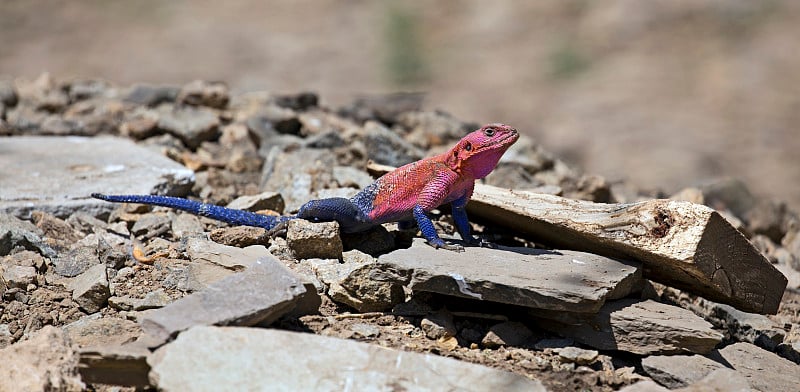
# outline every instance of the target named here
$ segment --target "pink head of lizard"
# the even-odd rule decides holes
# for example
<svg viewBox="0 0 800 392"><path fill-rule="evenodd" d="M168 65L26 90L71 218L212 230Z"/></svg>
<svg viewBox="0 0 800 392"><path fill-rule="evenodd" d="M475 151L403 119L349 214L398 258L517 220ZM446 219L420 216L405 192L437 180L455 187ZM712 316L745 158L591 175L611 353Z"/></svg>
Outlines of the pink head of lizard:
<svg viewBox="0 0 800 392"><path fill-rule="evenodd" d="M494 169L501 157L510 146L518 140L519 134L516 129L505 124L496 123L486 125L477 130L470 133L463 138L444 155L446 164L456 173L476 179L484 178Z"/></svg>

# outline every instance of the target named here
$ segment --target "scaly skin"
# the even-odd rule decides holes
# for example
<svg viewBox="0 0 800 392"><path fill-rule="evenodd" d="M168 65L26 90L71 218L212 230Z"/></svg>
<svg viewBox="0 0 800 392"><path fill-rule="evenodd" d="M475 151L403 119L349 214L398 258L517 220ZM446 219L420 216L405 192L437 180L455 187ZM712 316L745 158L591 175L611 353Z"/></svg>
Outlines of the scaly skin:
<svg viewBox="0 0 800 392"><path fill-rule="evenodd" d="M108 201L138 203L171 207L232 224L254 226L272 230L281 227L291 219L300 218L316 222L337 221L342 231L348 233L361 232L386 222L400 222L403 226L415 221L430 246L463 252L463 246L445 243L438 235L427 213L443 204L451 203L454 222L461 237L469 244L482 244L472 236L465 208L473 192L475 180L483 178L492 171L505 151L518 139L519 135L515 128L502 124L489 124L467 135L445 153L408 164L384 175L350 199L342 198L333 198L309 201L301 207L295 216L268 216L172 197L148 195L113 195L91 194L96 198Z"/></svg>

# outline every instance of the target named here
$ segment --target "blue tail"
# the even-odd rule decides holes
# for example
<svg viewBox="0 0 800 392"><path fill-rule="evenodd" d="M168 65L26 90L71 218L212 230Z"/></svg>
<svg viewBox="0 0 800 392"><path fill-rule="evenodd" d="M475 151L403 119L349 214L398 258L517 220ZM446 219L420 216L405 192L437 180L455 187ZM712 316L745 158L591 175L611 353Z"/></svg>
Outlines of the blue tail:
<svg viewBox="0 0 800 392"><path fill-rule="evenodd" d="M189 212L193 214L206 217L235 225L239 225L259 227L269 230L281 222L292 218L287 216L266 216L247 211L227 208L210 204L206 204L186 199L173 197L150 195L107 195L96 193L92 193L91 197L110 202L125 203L135 203L162 206Z"/></svg>

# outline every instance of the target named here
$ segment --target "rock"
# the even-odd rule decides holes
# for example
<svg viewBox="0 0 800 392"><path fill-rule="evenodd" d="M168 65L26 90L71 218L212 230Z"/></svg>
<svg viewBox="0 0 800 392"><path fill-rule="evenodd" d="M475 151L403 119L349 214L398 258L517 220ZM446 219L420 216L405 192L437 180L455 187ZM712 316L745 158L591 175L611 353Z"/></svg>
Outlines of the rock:
<svg viewBox="0 0 800 392"><path fill-rule="evenodd" d="M205 106L218 109L223 109L228 106L229 98L229 93L227 85L221 82L210 82L199 80L195 80L183 86L177 96L177 101L186 105Z"/></svg>
<svg viewBox="0 0 800 392"><path fill-rule="evenodd" d="M724 363L735 369L737 373L745 377L751 388L760 391L785 391L796 390L800 382L800 367L794 363L775 354L764 350L754 345L742 342L732 344L721 349L716 353ZM768 377L765 372L768 368Z"/></svg>
<svg viewBox="0 0 800 392"><path fill-rule="evenodd" d="M68 93L70 100L74 102L84 100L105 96L111 92L109 90L116 91L112 89L108 82L97 79L82 79L80 80L75 80L71 81L68 87Z"/></svg>
<svg viewBox="0 0 800 392"><path fill-rule="evenodd" d="M227 208L257 212L263 210L270 210L279 214L284 212L285 205L284 201L280 193L268 191L256 195L248 196L241 196L227 204Z"/></svg>
<svg viewBox="0 0 800 392"><path fill-rule="evenodd" d="M553 320L541 319L540 326L591 347L603 350L620 350L642 355L662 353L683 353L687 352L704 354L710 352L723 338L722 334L712 329L712 325L689 311L678 307L659 303L651 300L641 301L630 298L606 303L597 314L583 316L574 314L549 312L545 314L533 312L532 315L549 317Z"/></svg>
<svg viewBox="0 0 800 392"><path fill-rule="evenodd" d="M225 227L212 230L209 234L209 238L213 241L220 244L236 247L248 247L254 245L269 245L271 238L265 229L259 227L241 226Z"/></svg>
<svg viewBox="0 0 800 392"><path fill-rule="evenodd" d="M313 92L300 92L302 93L280 95L274 96L274 103L278 106L298 111L305 111L317 107L319 99L317 94Z"/></svg>
<svg viewBox="0 0 800 392"><path fill-rule="evenodd" d="M67 247L71 244L80 240L84 235L76 230L63 220L42 211L33 211L31 215L32 220L35 225L42 230L43 235L55 246L62 247Z"/></svg>
<svg viewBox="0 0 800 392"><path fill-rule="evenodd" d="M620 389L619 392L669 392L669 389L661 386L655 382L651 380L643 380L645 381L640 381L634 384L632 384Z"/></svg>
<svg viewBox="0 0 800 392"><path fill-rule="evenodd" d="M421 109L424 99L424 94L418 93L392 93L394 94L376 95L372 95L359 97L349 106L341 109L340 112L343 116L354 118L359 121L376 120L388 125L391 125L398 122L402 114L406 112L415 112Z"/></svg>
<svg viewBox="0 0 800 392"><path fill-rule="evenodd" d="M37 134L42 133L43 124L47 121L59 120L60 118L42 111L37 111L34 107L26 105L20 105L10 110L6 110L6 127L12 131L11 133L32 133Z"/></svg>
<svg viewBox="0 0 800 392"><path fill-rule="evenodd" d="M31 223L26 221L21 220L11 215L0 212L0 256L4 256L8 255L17 248L21 248L37 252L46 257L54 257L57 253L45 243L40 236L43 232ZM0 188L1 193L3 188ZM0 168L0 175L2 173Z"/></svg>
<svg viewBox="0 0 800 392"><path fill-rule="evenodd" d="M158 86L146 84L135 84L129 89L128 93L124 96L124 100L136 104L154 107L162 103L174 102L179 94L180 90L178 87L172 86Z"/></svg>
<svg viewBox="0 0 800 392"><path fill-rule="evenodd" d="M370 159L378 163L398 167L411 162L421 159L425 155L423 151L403 139L398 135L379 123L371 121L369 121L364 125L362 138L367 150L367 154Z"/></svg>
<svg viewBox="0 0 800 392"><path fill-rule="evenodd" d="M182 298L160 309L151 310L141 321L142 330L163 342L184 330L197 325L237 325L248 326L258 324L268 324L290 311L306 292L303 282L295 276L278 260L270 257L261 257L243 272L229 276L211 284L204 290Z"/></svg>
<svg viewBox="0 0 800 392"><path fill-rule="evenodd" d="M342 264L335 260L319 260L314 263L313 268L319 280L327 286L328 294L335 302L350 306L361 312L384 311L389 309L405 300L405 295L402 285L391 281L391 278L373 269L374 260L371 256L362 254L357 251L351 251L344 254Z"/></svg>
<svg viewBox="0 0 800 392"><path fill-rule="evenodd" d="M756 199L752 194L747 186L742 180L735 178L724 178L699 187L703 192L704 197L707 205L719 211L730 210L737 216L742 217L756 204Z"/></svg>
<svg viewBox="0 0 800 392"><path fill-rule="evenodd" d="M595 362L598 358L599 352L595 350L587 350L575 347L565 347L557 350L560 360L570 363L574 363L578 365L589 365Z"/></svg>
<svg viewBox="0 0 800 392"><path fill-rule="evenodd" d="M705 204L705 199L702 190L693 187L689 187L681 190L668 198L675 200L682 201L686 201L697 204Z"/></svg>
<svg viewBox="0 0 800 392"><path fill-rule="evenodd" d="M0 356L3 360L4 365L0 367L0 390L7 391L82 391L85 387L77 372L78 358L72 348L68 339L60 329L52 326L46 326L33 335L29 340L15 344L0 350Z"/></svg>
<svg viewBox="0 0 800 392"><path fill-rule="evenodd" d="M157 350L147 362L151 365L150 380L160 391L195 391L216 390L223 386L236 385L237 389L262 389L267 385L287 391L316 390L447 390L477 391L482 390L504 391L508 390L545 391L544 386L539 382L519 375L434 355L392 350L375 345L311 334L265 329L195 327L180 335L176 341ZM263 361L264 353L281 352L269 361Z"/></svg>
<svg viewBox="0 0 800 392"><path fill-rule="evenodd" d="M220 125L220 120L217 113L213 110L204 107L180 106L175 106L167 104L162 104L157 108L159 115L158 127L166 132L175 136L181 140L185 145L191 149L196 149L203 142L211 140L218 136L218 129Z"/></svg>
<svg viewBox="0 0 800 392"><path fill-rule="evenodd" d="M687 386L700 380L709 374L714 370L724 368L723 365L708 358L700 355L677 355L671 356L653 355L642 359L642 366L644 370L651 378L667 388L673 389Z"/></svg>
<svg viewBox="0 0 800 392"><path fill-rule="evenodd" d="M788 279L787 287L796 290L800 289L800 271L796 270L788 265L780 265L780 264L775 267Z"/></svg>
<svg viewBox="0 0 800 392"><path fill-rule="evenodd" d="M256 245L240 248L219 244L208 240L197 238L189 238L186 247L186 252L193 263L211 263L235 271L241 271L255 263L259 258L272 257L264 246Z"/></svg>
<svg viewBox="0 0 800 392"><path fill-rule="evenodd" d="M484 337L481 342L482 346L489 348L496 348L502 346L521 346L527 343L534 335L530 329L522 323L518 322L503 322L492 326Z"/></svg>
<svg viewBox="0 0 800 392"><path fill-rule="evenodd" d="M129 310L138 311L160 308L165 306L172 302L172 299L161 289L159 289L148 293L142 298L121 297L115 296L110 297L108 300L109 305L114 308L120 310L131 311Z"/></svg>
<svg viewBox="0 0 800 392"><path fill-rule="evenodd" d="M99 313L88 316L85 316L78 320L62 327L65 333L73 343L80 347L94 346L99 345L120 345L134 341L141 333L141 328L133 321L112 317L101 317Z"/></svg>
<svg viewBox="0 0 800 392"><path fill-rule="evenodd" d="M76 137L62 138L30 137L10 137L0 142L0 210L25 218L34 210L41 210L60 218L68 216L77 211L88 212L95 216L105 216L119 205L90 198L90 193L99 192L114 194L147 194L156 193L182 197L190 190L194 180L193 172L165 157L138 146L126 139L105 137L89 138ZM39 173L35 177L30 173ZM27 186L19 187L23 182Z"/></svg>
<svg viewBox="0 0 800 392"><path fill-rule="evenodd" d="M99 264L91 267L81 274L74 278L70 283L70 288L73 292L72 297L75 302L79 304L82 309L89 313L94 313L98 311L103 307L110 296L110 291L109 284L106 272L107 267L103 264Z"/></svg>
<svg viewBox="0 0 800 392"><path fill-rule="evenodd" d="M722 328L727 328L731 337L737 341L752 343L773 352L778 344L782 343L785 336L785 331L774 322L764 315L742 312L728 305L714 303L710 305L710 316L715 325Z"/></svg>
<svg viewBox="0 0 800 392"><path fill-rule="evenodd" d="M407 139L416 145L426 149L436 146L440 146L461 138L472 129L478 128L462 122L447 113L436 111L410 111L398 115L398 125L410 130Z"/></svg>
<svg viewBox="0 0 800 392"><path fill-rule="evenodd" d="M5 80L0 80L0 103L8 107L12 107L16 105L18 100L16 90L14 85L12 82Z"/></svg>
<svg viewBox="0 0 800 392"><path fill-rule="evenodd" d="M11 265L13 266L0 267L0 271L2 271L2 278L6 283L8 288L19 288L25 290L28 286L36 281L37 273L36 268L32 266L21 266Z"/></svg>
<svg viewBox="0 0 800 392"><path fill-rule="evenodd" d="M100 264L97 246L89 246L81 243L77 243L64 254L60 254L53 261L53 272L64 277L74 277L83 273L91 267Z"/></svg>
<svg viewBox="0 0 800 392"><path fill-rule="evenodd" d="M614 204L596 203L476 184L473 196L467 207L469 213L522 232L556 248L560 246L615 257L623 257L642 262L647 278L703 296L708 299L732 305L741 310L766 314L776 314L787 280L746 238L715 211L705 206L680 201L657 199L628 204Z"/></svg>
<svg viewBox="0 0 800 392"><path fill-rule="evenodd" d="M146 346L137 341L131 344L120 345L112 344L100 344L79 349L80 358L78 367L82 380L88 383L135 387L138 391L149 387L148 375L150 368L146 361L147 357L150 353Z"/></svg>
<svg viewBox="0 0 800 392"><path fill-rule="evenodd" d="M677 389L674 391L685 392L748 392L752 391L747 385L747 380L737 372L726 368L722 368L713 371L705 377L691 385L684 388Z"/></svg>
<svg viewBox="0 0 800 392"><path fill-rule="evenodd" d="M353 336L357 338L374 338L380 336L380 329L376 326L370 324L362 323L356 323L349 327L352 333L353 331Z"/></svg>
<svg viewBox="0 0 800 392"><path fill-rule="evenodd" d="M146 238L152 238L164 233L170 229L172 220L169 214L161 213L151 213L143 215L136 221L131 229L131 231L134 235Z"/></svg>
<svg viewBox="0 0 800 392"><path fill-rule="evenodd" d="M159 130L157 126L159 118L158 112L149 108L139 107L126 114L126 118L122 122L119 127L119 131L122 136L126 136L136 140L141 140L149 138L158 134Z"/></svg>
<svg viewBox="0 0 800 392"><path fill-rule="evenodd" d="M266 156L262 172L260 190L280 193L284 199L286 211L296 211L302 205L312 199L312 193L333 183L332 172L335 165L335 157L327 150L304 148L288 151L278 147L273 147Z"/></svg>
<svg viewBox="0 0 800 392"><path fill-rule="evenodd" d="M323 258L342 259L343 246L339 234L339 226L337 221L314 223L301 219L294 219L289 221L286 239L289 247L297 259L315 258Z"/></svg>
<svg viewBox="0 0 800 392"><path fill-rule="evenodd" d="M213 283L236 272L242 271L254 264L261 257L273 258L264 246L254 245L241 248L219 244L214 242L198 238L190 238L187 242L187 254L192 262L189 266L187 287L183 288L192 291L203 290Z"/></svg>
<svg viewBox="0 0 800 392"><path fill-rule="evenodd" d="M773 263L777 262L776 258L774 257L774 253L776 249L776 245L769 237L759 234L757 234L750 238L750 240L754 247L758 250Z"/></svg>
<svg viewBox="0 0 800 392"><path fill-rule="evenodd" d="M332 172L333 178L340 188L354 188L360 190L370 185L375 180L369 174L362 170L353 167L345 166L334 166Z"/></svg>
<svg viewBox="0 0 800 392"><path fill-rule="evenodd" d="M772 200L763 200L756 203L743 217L747 222L747 226L749 230L756 234L761 234L766 236L778 244L786 233L783 231L783 223L784 217L787 213L787 207L785 203Z"/></svg>
<svg viewBox="0 0 800 392"><path fill-rule="evenodd" d="M420 327L428 338L436 340L449 337L454 337L458 333L451 314L445 311L440 311L435 313L430 314L422 319L420 322Z"/></svg>
<svg viewBox="0 0 800 392"><path fill-rule="evenodd" d="M69 104L69 97L66 92L52 76L48 73L43 73L35 81L18 80L16 84L16 88L20 106L31 106L40 111L57 112L61 110Z"/></svg>
<svg viewBox="0 0 800 392"><path fill-rule="evenodd" d="M174 238L178 239L189 236L193 234L202 233L204 232L204 226L201 222L198 216L188 213L178 213L171 222L171 230Z"/></svg>
<svg viewBox="0 0 800 392"><path fill-rule="evenodd" d="M607 299L622 298L642 285L638 264L585 253L563 250L550 251L526 248L499 247L495 249L476 247L467 247L464 252L443 252L428 245L421 238L415 238L411 248L398 250L380 256L377 263L370 267L378 274L394 277L395 282L405 285L415 291L427 291L467 298L518 305L532 308L574 312L596 312Z"/></svg>

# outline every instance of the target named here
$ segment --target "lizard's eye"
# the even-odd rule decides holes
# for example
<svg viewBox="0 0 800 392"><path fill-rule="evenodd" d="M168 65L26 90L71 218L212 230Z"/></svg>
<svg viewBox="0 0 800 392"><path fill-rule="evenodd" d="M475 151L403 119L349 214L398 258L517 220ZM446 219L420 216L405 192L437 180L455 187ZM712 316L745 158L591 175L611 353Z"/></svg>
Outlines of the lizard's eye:
<svg viewBox="0 0 800 392"><path fill-rule="evenodd" d="M495 129L493 128L488 128L484 130L484 134L489 137L493 136L495 133Z"/></svg>
<svg viewBox="0 0 800 392"><path fill-rule="evenodd" d="M464 148L466 151L471 151L472 149L472 144L470 143L466 143L466 146L465 144Z"/></svg>

